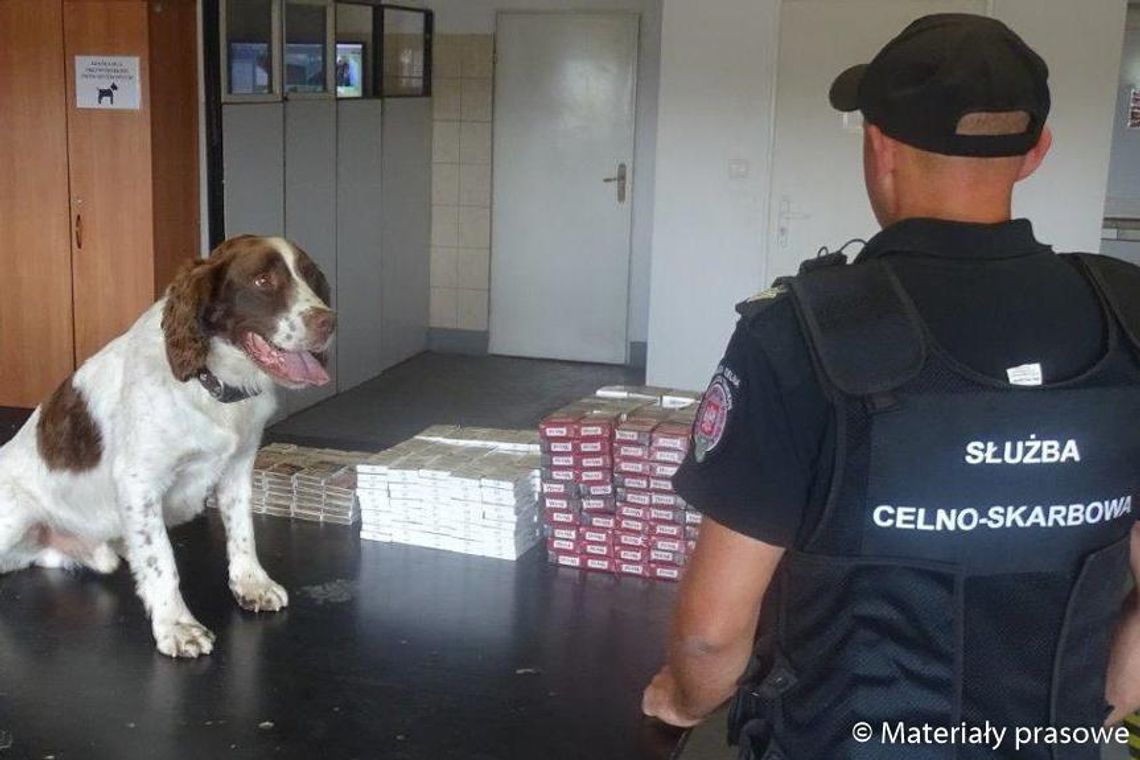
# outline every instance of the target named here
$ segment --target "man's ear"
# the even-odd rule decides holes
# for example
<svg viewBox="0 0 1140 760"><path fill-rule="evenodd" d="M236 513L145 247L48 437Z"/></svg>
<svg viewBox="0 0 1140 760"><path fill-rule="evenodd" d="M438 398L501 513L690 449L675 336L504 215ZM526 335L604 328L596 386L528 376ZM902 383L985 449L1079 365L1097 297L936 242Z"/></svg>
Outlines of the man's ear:
<svg viewBox="0 0 1140 760"><path fill-rule="evenodd" d="M876 177L881 177L894 171L897 167L898 156L897 143L874 124L864 123L866 159L870 162L869 167Z"/></svg>
<svg viewBox="0 0 1140 760"><path fill-rule="evenodd" d="M1050 128L1045 126L1037 143L1024 157L1018 175L1018 181L1025 179L1032 175L1044 161L1052 146L1053 136Z"/></svg>
<svg viewBox="0 0 1140 760"><path fill-rule="evenodd" d="M209 335L206 330L205 317L219 275L224 269L215 258L191 263L184 267L171 284L167 292L167 301L163 310L162 325L168 362L175 377L184 383L206 366L209 350Z"/></svg>

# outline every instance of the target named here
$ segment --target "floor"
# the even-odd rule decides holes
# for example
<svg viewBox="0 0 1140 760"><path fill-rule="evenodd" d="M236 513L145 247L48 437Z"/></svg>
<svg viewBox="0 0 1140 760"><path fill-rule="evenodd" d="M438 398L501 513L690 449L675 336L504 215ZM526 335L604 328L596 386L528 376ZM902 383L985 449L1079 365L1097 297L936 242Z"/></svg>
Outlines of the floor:
<svg viewBox="0 0 1140 760"><path fill-rule="evenodd" d="M535 427L543 416L557 406L591 393L604 384L642 384L645 372L633 368L498 357L482 357L426 353L389 370L374 379L273 426L268 432L268 439L310 445L365 450L387 448L411 436L429 424L451 424L522 429Z"/></svg>
<svg viewBox="0 0 1140 760"><path fill-rule="evenodd" d="M281 614L257 616L237 609L226 588L223 529L213 514L172 532L184 594L193 612L219 636L214 655L195 661L172 661L155 653L143 612L124 570L108 578L37 569L0 577L0 759L101 760L235 758L461 758L465 760L568 759L665 760L677 752L681 734L639 716L640 690L658 665L675 588L669 584L594 575L548 566L538 550L516 563L470 558L437 551L361 542L353 529L261 517L256 521L260 554L268 571L291 591L291 605ZM611 382L639 382L636 372L621 368L425 354L358 388L275 427L272 438L377 449L438 421L530 427L547 410ZM26 413L0 410L0 441L10 435Z"/></svg>

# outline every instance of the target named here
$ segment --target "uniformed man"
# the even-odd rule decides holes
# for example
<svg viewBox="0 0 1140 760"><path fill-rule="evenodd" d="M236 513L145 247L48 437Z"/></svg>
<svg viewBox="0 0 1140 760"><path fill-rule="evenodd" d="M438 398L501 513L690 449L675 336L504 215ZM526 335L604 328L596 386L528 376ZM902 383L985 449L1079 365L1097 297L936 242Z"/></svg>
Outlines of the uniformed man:
<svg viewBox="0 0 1140 760"><path fill-rule="evenodd" d="M1033 173L1050 149L1048 67L1016 34L995 19L959 14L924 17L906 28L870 62L841 73L829 93L834 108L863 113L865 179L873 211L883 227L849 266L836 254L808 262L800 273L738 308L742 316L699 410L690 457L674 480L678 491L706 517L681 589L666 665L643 693L643 711L676 726L694 726L731 696L729 735L745 758L803 760L967 758L1097 758L1100 751L1088 734L1140 707L1140 615L1127 583L1140 569L1140 358L1140 270L1104 256L1057 254L1035 239L1029 220L1010 220L1013 185Z"/></svg>

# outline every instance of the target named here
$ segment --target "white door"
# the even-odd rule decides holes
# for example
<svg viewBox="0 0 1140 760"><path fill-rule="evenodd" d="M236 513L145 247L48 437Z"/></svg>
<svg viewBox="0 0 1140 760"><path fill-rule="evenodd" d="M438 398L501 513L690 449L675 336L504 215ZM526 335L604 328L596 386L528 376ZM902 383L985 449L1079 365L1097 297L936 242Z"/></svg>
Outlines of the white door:
<svg viewBox="0 0 1140 760"><path fill-rule="evenodd" d="M490 347L491 353L619 364L626 361L628 300L638 16L626 13L500 13L497 19L494 122L494 179L491 282Z"/></svg>
<svg viewBox="0 0 1140 760"><path fill-rule="evenodd" d="M987 13L986 0L785 0L782 6L770 210L767 280L796 272L801 261L814 256L822 245L834 250L852 238L868 239L879 230L864 190L862 162L862 134L860 114L839 114L829 105L828 92L835 76L853 64L869 62L882 46L915 19L930 13L951 12Z"/></svg>

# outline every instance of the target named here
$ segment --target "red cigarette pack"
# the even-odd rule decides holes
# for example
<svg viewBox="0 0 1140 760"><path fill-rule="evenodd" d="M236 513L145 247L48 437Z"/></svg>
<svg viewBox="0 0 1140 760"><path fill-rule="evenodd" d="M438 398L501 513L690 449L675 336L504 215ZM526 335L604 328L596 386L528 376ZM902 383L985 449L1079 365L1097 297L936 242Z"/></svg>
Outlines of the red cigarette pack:
<svg viewBox="0 0 1140 760"><path fill-rule="evenodd" d="M605 513L614 513L616 504L615 499L608 497L591 498L582 498L581 505L582 512Z"/></svg>
<svg viewBox="0 0 1140 760"><path fill-rule="evenodd" d="M557 495L566 496L571 494L574 490L572 485L564 481L555 481L545 478L541 484L541 490L543 494L550 495Z"/></svg>
<svg viewBox="0 0 1140 760"><path fill-rule="evenodd" d="M619 518L632 518L633 520L644 521L649 519L649 507L621 502L617 503L617 514Z"/></svg>
<svg viewBox="0 0 1140 760"><path fill-rule="evenodd" d="M680 579L682 571L680 567L669 565L660 565L650 563L650 577L655 579L677 581Z"/></svg>
<svg viewBox="0 0 1140 760"><path fill-rule="evenodd" d="M684 460L687 453L675 449L655 447L651 449L650 458L653 462L680 465Z"/></svg>
<svg viewBox="0 0 1140 760"><path fill-rule="evenodd" d="M653 537L650 541L650 545L651 549L659 551L679 553L686 553L686 542L680 539L664 537Z"/></svg>
<svg viewBox="0 0 1140 760"><path fill-rule="evenodd" d="M599 556L612 558L614 553L614 548L612 544L608 542L604 543L582 542L578 544L578 552L584 556Z"/></svg>
<svg viewBox="0 0 1140 760"><path fill-rule="evenodd" d="M609 412L593 412L583 416L579 421L578 426L577 437L583 439L599 439L607 441L612 440L615 427L617 423L617 417Z"/></svg>
<svg viewBox="0 0 1140 760"><path fill-rule="evenodd" d="M577 471L572 468L563 468L550 468L545 471L544 476L553 482L566 483L573 483L577 482Z"/></svg>
<svg viewBox="0 0 1140 760"><path fill-rule="evenodd" d="M590 470L600 469L609 470L613 469L613 460L609 455L597 454L579 454L573 456L574 462L574 466Z"/></svg>
<svg viewBox="0 0 1140 760"><path fill-rule="evenodd" d="M571 511L557 510L551 510L549 509L544 511L545 518L548 524L555 525L578 525L578 517L577 513Z"/></svg>
<svg viewBox="0 0 1140 760"><path fill-rule="evenodd" d="M625 459L636 459L643 460L649 458L649 448L644 445L628 443L622 443L615 446L613 452L616 456Z"/></svg>
<svg viewBox="0 0 1140 760"><path fill-rule="evenodd" d="M617 521L616 516L611 514L594 513L590 513L583 516L583 525L592 528L611 530L616 529Z"/></svg>
<svg viewBox="0 0 1140 760"><path fill-rule="evenodd" d="M584 497L596 498L601 497L610 497L615 495L615 488L611 479L610 481L599 483L590 483L584 484L581 488L581 492Z"/></svg>
<svg viewBox="0 0 1140 760"><path fill-rule="evenodd" d="M653 464L647 461L639 459L628 459L618 458L615 463L614 468L615 474L632 475L647 475L651 474L653 468Z"/></svg>
<svg viewBox="0 0 1140 760"><path fill-rule="evenodd" d="M638 519L618 516L617 529L626 533L639 533L646 536L650 535L650 523Z"/></svg>
<svg viewBox="0 0 1140 760"><path fill-rule="evenodd" d="M656 537L663 537L680 539L685 536L685 531L683 526L677 523L671 522L667 523L652 523L649 535Z"/></svg>
<svg viewBox="0 0 1140 760"><path fill-rule="evenodd" d="M575 442L570 439L540 439L540 447L542 452L552 454L570 454L574 453L575 447Z"/></svg>
<svg viewBox="0 0 1140 760"><path fill-rule="evenodd" d="M658 564L679 566L684 564L684 554L680 552L672 552L655 549L650 549L649 554L649 558L652 563Z"/></svg>
<svg viewBox="0 0 1140 760"><path fill-rule="evenodd" d="M681 509L687 505L680 496L674 493L653 492L651 495L651 505L658 506Z"/></svg>
<svg viewBox="0 0 1140 760"><path fill-rule="evenodd" d="M630 418L618 425L614 435L614 441L646 445L650 442L652 433L658 423L654 420L639 418Z"/></svg>
<svg viewBox="0 0 1140 760"><path fill-rule="evenodd" d="M635 563L617 562L617 572L624 575L636 576L646 578L651 577L649 566L643 563Z"/></svg>
<svg viewBox="0 0 1140 760"><path fill-rule="evenodd" d="M582 455L589 454L611 454L611 446L610 441L602 439L584 440L580 439L572 442L571 446L574 453Z"/></svg>
<svg viewBox="0 0 1140 760"><path fill-rule="evenodd" d="M619 486L630 489L643 490L649 490L650 486L650 480L647 476L642 476L623 474L615 474L615 480Z"/></svg>
<svg viewBox="0 0 1140 760"><path fill-rule="evenodd" d="M581 507L581 502L576 499L560 496L544 496L542 499L544 508L549 509L565 511L578 511Z"/></svg>
<svg viewBox="0 0 1140 760"><path fill-rule="evenodd" d="M647 561L648 549L641 547L630 547L623 546L614 548L614 558L619 562L642 563Z"/></svg>
<svg viewBox="0 0 1140 760"><path fill-rule="evenodd" d="M614 530L614 540L615 548L622 547L646 548L649 543L649 538L646 534L625 532L618 530Z"/></svg>
<svg viewBox="0 0 1140 760"><path fill-rule="evenodd" d="M653 502L653 495L651 492L634 489L618 488L618 499L627 503L642 506L650 506Z"/></svg>
<svg viewBox="0 0 1140 760"><path fill-rule="evenodd" d="M652 447L673 449L683 452L688 452L691 430L687 425L676 422L666 422L657 426L652 433L651 441Z"/></svg>
<svg viewBox="0 0 1140 760"><path fill-rule="evenodd" d="M572 541L576 542L578 538L577 528L573 526L562 526L548 525L545 532L548 538L554 538L562 540Z"/></svg>
<svg viewBox="0 0 1140 760"><path fill-rule="evenodd" d="M576 538L584 542L609 544L613 545L613 536L610 530L606 529L589 526L580 526L577 531Z"/></svg>
<svg viewBox="0 0 1140 760"><path fill-rule="evenodd" d="M587 484L611 484L613 475L611 469L608 468L604 469L590 469L576 470L576 482Z"/></svg>
<svg viewBox="0 0 1140 760"><path fill-rule="evenodd" d="M580 568L583 566L583 559L580 555L567 553L558 552L558 553L548 553L548 561L552 564L569 567Z"/></svg>
<svg viewBox="0 0 1140 760"><path fill-rule="evenodd" d="M578 543L573 540L563 539L552 537L547 540L547 548L550 553L578 553Z"/></svg>
<svg viewBox="0 0 1140 760"><path fill-rule="evenodd" d="M615 572L615 561L611 558L592 556L583 557L583 567L589 570L594 571L607 572L611 573Z"/></svg>
<svg viewBox="0 0 1140 760"><path fill-rule="evenodd" d="M581 412L573 411L554 412L539 423L540 437L550 440L559 439L571 439L577 437L577 422L582 416Z"/></svg>

